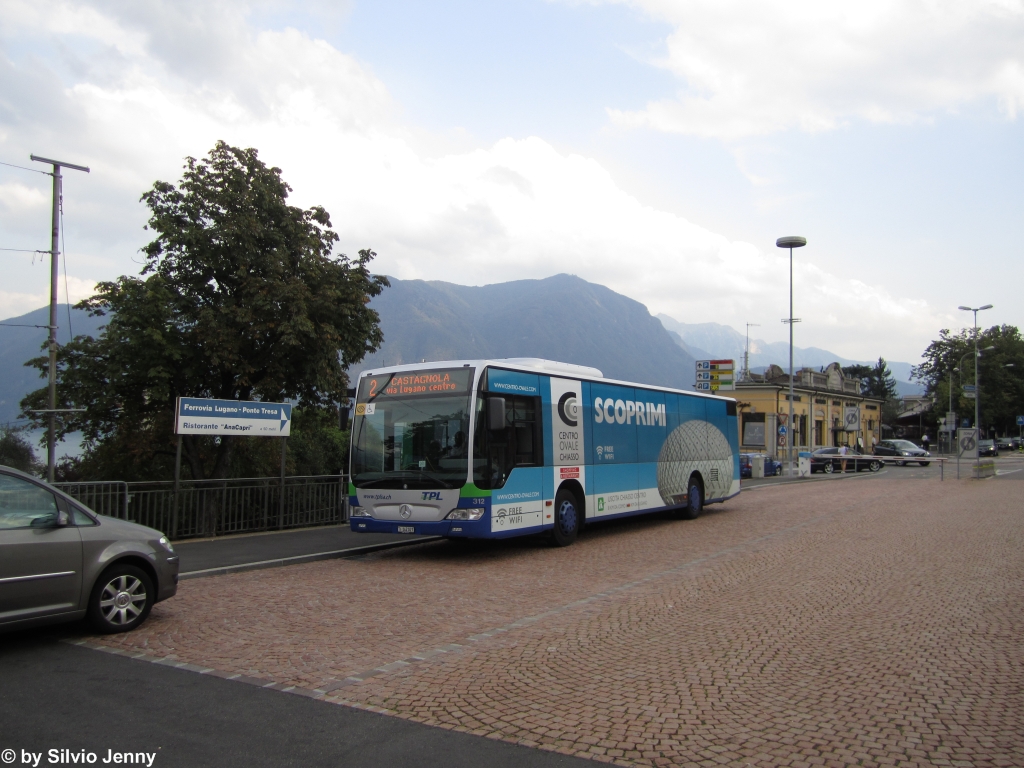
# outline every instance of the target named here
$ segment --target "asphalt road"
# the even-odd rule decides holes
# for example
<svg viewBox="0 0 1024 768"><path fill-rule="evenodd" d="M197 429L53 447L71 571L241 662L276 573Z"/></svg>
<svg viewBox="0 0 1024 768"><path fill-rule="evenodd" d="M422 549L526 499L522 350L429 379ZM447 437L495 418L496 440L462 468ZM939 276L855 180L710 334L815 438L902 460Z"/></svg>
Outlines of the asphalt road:
<svg viewBox="0 0 1024 768"><path fill-rule="evenodd" d="M174 542L175 550L180 558L180 570L182 574L213 569L228 568L274 560L308 557L326 553L334 553L371 546L402 544L431 537L373 533L355 533L346 525L328 526L297 530L227 536L210 539Z"/></svg>
<svg viewBox="0 0 1024 768"><path fill-rule="evenodd" d="M43 754L39 766L49 765L49 749L94 752L101 766L109 751L156 754L152 766L242 766L324 766L354 768L417 766L531 766L593 766L590 761L419 724L410 721L282 693L70 645L58 638L75 635L73 629L0 634L0 758L7 763L3 750L15 749L14 765L22 765L22 750Z"/></svg>

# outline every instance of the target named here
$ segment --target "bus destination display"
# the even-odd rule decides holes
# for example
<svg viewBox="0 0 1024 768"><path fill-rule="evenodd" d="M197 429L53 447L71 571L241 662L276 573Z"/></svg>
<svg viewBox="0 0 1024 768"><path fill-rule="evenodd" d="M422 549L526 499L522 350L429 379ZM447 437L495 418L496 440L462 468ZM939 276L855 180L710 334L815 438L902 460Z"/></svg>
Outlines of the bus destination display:
<svg viewBox="0 0 1024 768"><path fill-rule="evenodd" d="M432 395L446 395L468 393L472 385L474 368L457 368L406 372L366 377L360 383L360 389L357 401L357 415L362 415L360 405L387 398Z"/></svg>

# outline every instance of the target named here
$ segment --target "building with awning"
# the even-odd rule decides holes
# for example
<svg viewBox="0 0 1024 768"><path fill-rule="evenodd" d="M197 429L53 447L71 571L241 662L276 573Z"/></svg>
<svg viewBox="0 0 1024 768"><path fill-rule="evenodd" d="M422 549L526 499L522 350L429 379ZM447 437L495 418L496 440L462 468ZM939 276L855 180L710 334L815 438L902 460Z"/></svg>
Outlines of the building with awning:
<svg viewBox="0 0 1024 768"><path fill-rule="evenodd" d="M925 424L933 419L931 413L934 405L934 398L926 395L913 395L902 398L902 406L892 425L885 425L886 430L891 426L893 436L919 442L928 429ZM955 430L955 424L949 425Z"/></svg>
<svg viewBox="0 0 1024 768"><path fill-rule="evenodd" d="M839 363L835 362L821 369L803 368L795 372L793 377L794 449L809 451L822 447L846 445L870 452L881 438L881 399L861 394L859 379L846 377ZM789 375L780 367L772 364L761 374L747 373L742 381L738 381L732 394L737 400L740 450L744 452L759 452L774 456L783 453L787 444L785 433L789 428Z"/></svg>

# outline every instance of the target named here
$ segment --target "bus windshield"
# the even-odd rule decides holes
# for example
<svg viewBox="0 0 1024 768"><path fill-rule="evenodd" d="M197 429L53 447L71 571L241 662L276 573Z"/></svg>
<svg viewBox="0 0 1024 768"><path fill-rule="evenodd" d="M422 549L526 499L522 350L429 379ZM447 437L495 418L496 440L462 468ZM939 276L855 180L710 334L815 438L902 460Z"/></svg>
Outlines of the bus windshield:
<svg viewBox="0 0 1024 768"><path fill-rule="evenodd" d="M470 397L473 375L472 368L397 373L365 377L360 382L357 398L352 447L352 481L358 489L434 489L461 488L468 479L468 439L470 427Z"/></svg>

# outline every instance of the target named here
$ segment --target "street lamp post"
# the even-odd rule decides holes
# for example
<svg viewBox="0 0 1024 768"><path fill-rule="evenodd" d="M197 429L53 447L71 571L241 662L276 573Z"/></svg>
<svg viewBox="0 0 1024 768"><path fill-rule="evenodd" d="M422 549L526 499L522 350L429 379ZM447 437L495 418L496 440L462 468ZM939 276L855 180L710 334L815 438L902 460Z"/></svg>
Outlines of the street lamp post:
<svg viewBox="0 0 1024 768"><path fill-rule="evenodd" d="M793 317L793 249L806 246L806 238L799 236L787 236L778 238L776 244L780 248L788 248L790 257L789 284L789 318L782 322L789 323L789 409L787 434L788 475L793 477L793 452L794 410L793 406L794 394L793 335L793 324L799 321Z"/></svg>
<svg viewBox="0 0 1024 768"><path fill-rule="evenodd" d="M977 308L973 308L965 306L959 306L958 309L962 311L971 311L974 315L974 336L975 358L975 416L974 425L977 432L977 439L980 439L980 402L979 373L978 356L979 358L978 341L977 312L993 308L993 305L989 304ZM976 458L977 475L980 479L980 453Z"/></svg>

